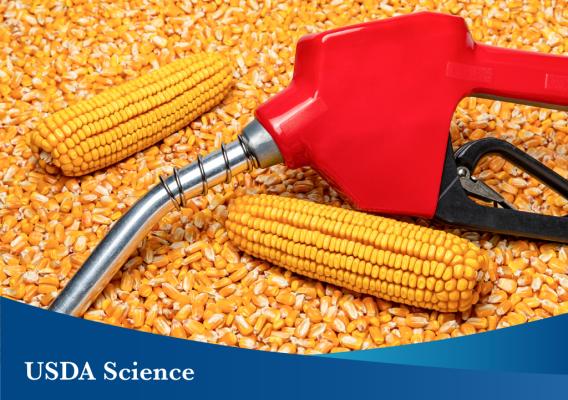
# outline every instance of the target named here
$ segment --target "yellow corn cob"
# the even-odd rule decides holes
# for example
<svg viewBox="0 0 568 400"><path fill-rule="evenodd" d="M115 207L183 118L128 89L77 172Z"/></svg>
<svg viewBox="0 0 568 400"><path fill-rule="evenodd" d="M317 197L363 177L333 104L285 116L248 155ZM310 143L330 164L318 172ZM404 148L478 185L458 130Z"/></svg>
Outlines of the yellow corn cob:
<svg viewBox="0 0 568 400"><path fill-rule="evenodd" d="M297 199L266 195L250 196L236 198L230 206L226 226L230 239L243 251L299 274L338 285L355 291L369 294L389 300L445 312L464 311L477 302L481 285L477 285L481 270L485 270L487 261L481 250L472 243L453 234L391 219Z"/></svg>
<svg viewBox="0 0 568 400"><path fill-rule="evenodd" d="M58 167L64 175L73 176L82 175L115 163L157 142L186 125L201 114L219 103L229 89L232 80L231 69L227 60L219 54L201 53L177 60L166 66L107 90L89 99L84 100L51 115L41 122L31 136L31 148L39 155L40 163L50 172L56 172Z"/></svg>

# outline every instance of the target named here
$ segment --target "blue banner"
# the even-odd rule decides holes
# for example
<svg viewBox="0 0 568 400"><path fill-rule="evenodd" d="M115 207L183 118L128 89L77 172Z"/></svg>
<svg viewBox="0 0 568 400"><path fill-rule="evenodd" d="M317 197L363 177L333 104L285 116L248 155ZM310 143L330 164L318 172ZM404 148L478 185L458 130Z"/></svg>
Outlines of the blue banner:
<svg viewBox="0 0 568 400"><path fill-rule="evenodd" d="M171 338L96 323L53 313L2 298L0 302L1 324L1 400L42 398L47 399L155 399L161 397L221 399L288 399L377 398L416 399L425 398L448 399L560 399L568 397L568 345L566 338L568 331L568 315L553 318L512 328L455 339L423 344L321 356L300 356L240 349Z"/></svg>

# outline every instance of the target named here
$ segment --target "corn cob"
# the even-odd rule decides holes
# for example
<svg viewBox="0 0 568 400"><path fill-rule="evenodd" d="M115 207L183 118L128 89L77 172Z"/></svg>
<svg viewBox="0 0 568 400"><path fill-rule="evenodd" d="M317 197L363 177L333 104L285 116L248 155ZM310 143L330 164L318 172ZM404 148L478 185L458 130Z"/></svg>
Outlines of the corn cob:
<svg viewBox="0 0 568 400"><path fill-rule="evenodd" d="M478 301L480 287L478 283L487 262L481 250L472 243L455 235L442 231L341 208L318 204L298 199L266 195L253 196L249 195L238 198L230 205L226 226L230 239L242 250L254 256L297 273L356 291L398 302L445 312L463 311L469 308Z"/></svg>
<svg viewBox="0 0 568 400"><path fill-rule="evenodd" d="M107 166L119 161L157 142L186 125L198 116L219 103L229 89L232 80L231 69L227 60L218 54L199 53L186 58L177 60L166 66L107 90L93 97L56 112L42 121L31 135L31 148L38 154L40 162L50 173L59 171L68 176L79 176Z"/></svg>

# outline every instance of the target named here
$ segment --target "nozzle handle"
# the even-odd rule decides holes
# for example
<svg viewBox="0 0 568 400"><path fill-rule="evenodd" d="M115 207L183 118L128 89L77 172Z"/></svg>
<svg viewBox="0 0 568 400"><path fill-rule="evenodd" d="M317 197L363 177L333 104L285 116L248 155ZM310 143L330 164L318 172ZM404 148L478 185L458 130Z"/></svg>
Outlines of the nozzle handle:
<svg viewBox="0 0 568 400"><path fill-rule="evenodd" d="M564 56L502 48L481 44L476 44L474 55L474 62L469 66L463 66L461 73L466 73L468 67L472 74L476 74L477 78L472 89L472 95L506 100L518 103L568 110L568 57ZM458 69L461 67L453 65L448 68Z"/></svg>

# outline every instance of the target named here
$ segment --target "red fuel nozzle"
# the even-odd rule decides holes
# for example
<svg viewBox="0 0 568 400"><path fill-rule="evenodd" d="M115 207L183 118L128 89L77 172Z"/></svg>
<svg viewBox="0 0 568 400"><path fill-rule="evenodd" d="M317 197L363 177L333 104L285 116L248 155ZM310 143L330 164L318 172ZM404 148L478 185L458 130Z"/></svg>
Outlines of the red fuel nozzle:
<svg viewBox="0 0 568 400"><path fill-rule="evenodd" d="M513 99L517 102L536 104L554 104L560 108L568 106L568 58L492 47L475 43L461 17L425 12L347 27L304 37L298 43L293 80L288 88L260 107L256 113L257 118L277 143L287 165L292 168L308 165L317 170L358 208L369 211L431 218L436 210L451 118L459 101L467 96Z"/></svg>

